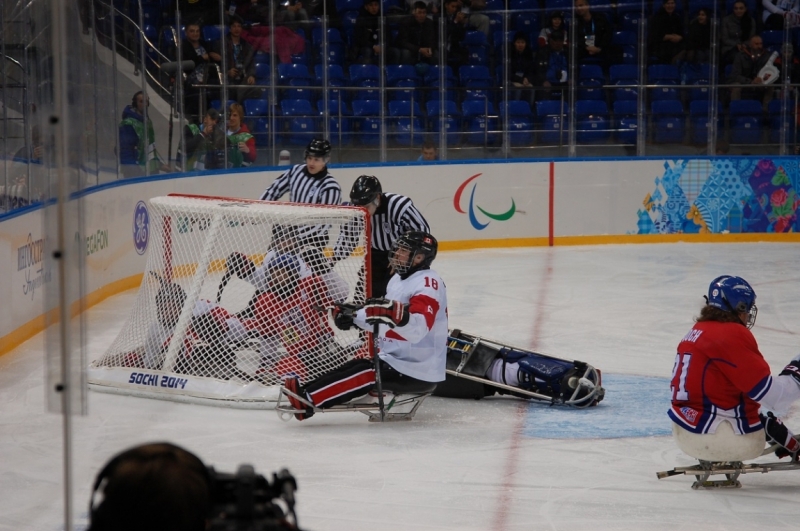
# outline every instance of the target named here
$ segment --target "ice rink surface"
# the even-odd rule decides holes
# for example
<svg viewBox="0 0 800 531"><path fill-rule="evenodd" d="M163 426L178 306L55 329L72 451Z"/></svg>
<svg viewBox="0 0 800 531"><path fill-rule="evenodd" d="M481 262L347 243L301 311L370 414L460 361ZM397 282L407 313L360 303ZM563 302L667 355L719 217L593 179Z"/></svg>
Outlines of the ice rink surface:
<svg viewBox="0 0 800 531"><path fill-rule="evenodd" d="M99 468L116 452L138 443L165 439L188 448L218 470L233 472L240 463L250 463L265 476L286 466L298 479L297 510L301 527L315 531L374 530L645 530L649 531L779 529L797 529L800 521L800 471L742 475L743 488L695 492L687 475L657 481L655 472L695 463L677 449L669 435L668 383L676 347L698 313L709 282L720 274L741 275L755 287L759 312L754 334L774 374L799 351L800 309L797 244L678 244L507 249L441 253L434 264L448 285L450 326L539 352L590 362L603 371L607 399L591 411L555 408L504 397L477 401L429 398L411 423L373 424L360 414L321 414L303 422L279 420L275 412L227 409L90 392L89 415L74 420L75 515L85 523L91 483ZM36 337L0 360L0 530L56 530L62 528L61 418L44 412L42 337ZM90 356L99 357L121 328L136 294L132 291L114 297L89 310ZM799 431L800 417L793 410L787 424Z"/></svg>

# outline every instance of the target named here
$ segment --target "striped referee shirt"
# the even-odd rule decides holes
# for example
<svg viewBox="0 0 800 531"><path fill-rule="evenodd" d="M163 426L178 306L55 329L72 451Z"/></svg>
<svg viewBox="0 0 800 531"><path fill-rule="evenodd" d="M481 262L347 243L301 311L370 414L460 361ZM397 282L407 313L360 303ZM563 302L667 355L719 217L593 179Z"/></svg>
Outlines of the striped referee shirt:
<svg viewBox="0 0 800 531"><path fill-rule="evenodd" d="M341 188L337 181L325 170L315 175L309 175L306 169L306 164L298 164L288 170L274 181L265 191L260 198L261 200L276 201L288 192L290 202L298 203L339 205L341 201Z"/></svg>
<svg viewBox="0 0 800 531"><path fill-rule="evenodd" d="M372 227L372 238L371 245L373 249L384 251L390 251L395 241L407 231L421 231L431 233L428 223L409 197L391 193L382 193L380 204L371 219ZM356 220L344 226L335 249L335 258L340 259L347 258L357 246L358 234L364 229Z"/></svg>

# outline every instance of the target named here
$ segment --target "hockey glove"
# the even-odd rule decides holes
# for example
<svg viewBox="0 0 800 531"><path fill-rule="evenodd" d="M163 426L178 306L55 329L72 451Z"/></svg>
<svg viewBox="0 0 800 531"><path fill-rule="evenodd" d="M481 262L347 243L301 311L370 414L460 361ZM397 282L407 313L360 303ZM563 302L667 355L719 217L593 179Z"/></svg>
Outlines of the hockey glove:
<svg viewBox="0 0 800 531"><path fill-rule="evenodd" d="M396 301L381 299L369 299L364 306L366 313L366 322L372 325L379 324L385 324L392 328L398 326L402 327L408 324L410 317L408 306Z"/></svg>
<svg viewBox="0 0 800 531"><path fill-rule="evenodd" d="M332 314L335 326L339 329L344 331L349 330L354 326L353 320L357 307L353 305L338 303L333 306Z"/></svg>
<svg viewBox="0 0 800 531"><path fill-rule="evenodd" d="M780 419L776 418L772 412L768 412L767 415L760 415L766 435L768 443L773 444L777 444L781 447L774 452L779 459L790 455L795 460L797 452L800 448L800 444L789 429L782 423Z"/></svg>
<svg viewBox="0 0 800 531"><path fill-rule="evenodd" d="M235 252L230 254L225 263L226 269L232 274L242 279L245 279L255 271L256 267L252 260L242 253Z"/></svg>
<svg viewBox="0 0 800 531"><path fill-rule="evenodd" d="M780 375L791 375L800 386L800 355L790 361L788 365L780 372Z"/></svg>

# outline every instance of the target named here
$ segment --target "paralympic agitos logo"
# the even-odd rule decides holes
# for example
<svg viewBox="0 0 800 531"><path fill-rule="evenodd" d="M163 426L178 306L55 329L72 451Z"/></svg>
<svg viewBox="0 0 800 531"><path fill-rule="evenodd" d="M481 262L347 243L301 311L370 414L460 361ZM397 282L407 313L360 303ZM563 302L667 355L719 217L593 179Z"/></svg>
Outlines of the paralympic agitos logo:
<svg viewBox="0 0 800 531"><path fill-rule="evenodd" d="M492 222L480 223L476 214L476 209L486 217L496 221L506 221L513 217L516 211L516 207L513 198L511 206L508 211L500 214L496 214L489 212L475 204L475 196L477 188L477 182L473 183L469 198L469 204L467 212L461 207L462 197L467 186L483 174L481 172L470 177L459 185L454 196L454 207L456 211L462 214L468 214L471 225L477 230L483 230Z"/></svg>

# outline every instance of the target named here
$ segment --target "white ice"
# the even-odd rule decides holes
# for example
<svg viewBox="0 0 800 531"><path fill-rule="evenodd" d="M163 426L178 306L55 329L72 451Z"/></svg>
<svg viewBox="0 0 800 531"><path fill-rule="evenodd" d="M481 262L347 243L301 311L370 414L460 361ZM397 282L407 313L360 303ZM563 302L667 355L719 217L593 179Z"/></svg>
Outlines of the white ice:
<svg viewBox="0 0 800 531"><path fill-rule="evenodd" d="M800 520L800 471L742 475L743 489L693 492L688 475L658 480L655 472L695 463L679 451L669 435L645 436L641 433L668 433L668 385L676 344L690 327L711 279L721 274L737 274L751 281L758 295L759 316L754 333L774 373L796 354L799 311L797 244L679 244L536 248L441 253L434 264L447 283L451 327L553 355L587 361L604 371L607 399L594 411L552 408L505 397L478 401L429 398L411 423L373 424L360 414L320 414L306 421L281 422L274 411L235 410L95 393L89 395L89 416L74 419L75 518L85 522L91 483L100 466L121 449L146 441L167 440L186 447L220 470L233 472L240 463L248 463L267 476L285 466L298 478L298 519L303 528L320 531L384 530L691 530L796 529ZM43 339L36 337L0 360L0 530L55 530L63 527L61 417L44 412ZM89 310L89 350L93 358L102 354L123 323L136 293L127 291ZM640 381L633 393L614 382ZM789 426L800 424L795 411L787 417Z"/></svg>

